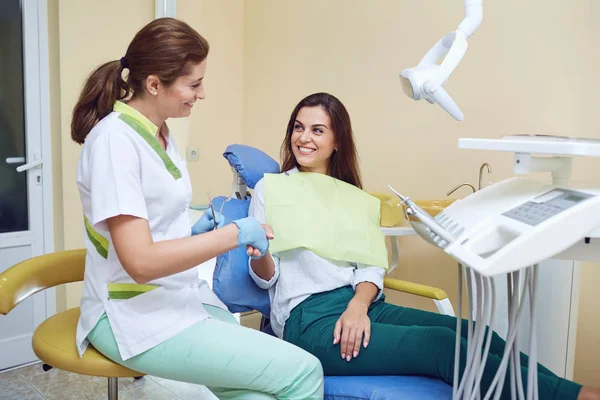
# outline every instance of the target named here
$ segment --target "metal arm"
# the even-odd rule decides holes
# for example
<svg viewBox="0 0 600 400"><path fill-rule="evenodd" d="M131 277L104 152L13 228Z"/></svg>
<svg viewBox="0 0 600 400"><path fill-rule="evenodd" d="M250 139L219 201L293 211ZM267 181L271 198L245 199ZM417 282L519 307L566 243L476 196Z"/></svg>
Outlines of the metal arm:
<svg viewBox="0 0 600 400"><path fill-rule="evenodd" d="M443 86L466 52L468 45L467 39L472 35L482 22L482 0L465 0L465 17L454 32L448 33L431 48L416 67L405 69L400 73L404 93L415 100L425 98L430 104L437 103L458 121L464 120L464 115L454 101L446 91ZM437 61L443 57L443 61L438 66Z"/></svg>
<svg viewBox="0 0 600 400"><path fill-rule="evenodd" d="M482 0L465 0L465 17L463 21L459 24L458 29L462 31L466 36L467 38L470 37L481 24L483 19L482 14Z"/></svg>
<svg viewBox="0 0 600 400"><path fill-rule="evenodd" d="M233 174L232 191L231 197L234 198L243 199L248 193L247 185L243 178L237 172L233 166L231 169Z"/></svg>

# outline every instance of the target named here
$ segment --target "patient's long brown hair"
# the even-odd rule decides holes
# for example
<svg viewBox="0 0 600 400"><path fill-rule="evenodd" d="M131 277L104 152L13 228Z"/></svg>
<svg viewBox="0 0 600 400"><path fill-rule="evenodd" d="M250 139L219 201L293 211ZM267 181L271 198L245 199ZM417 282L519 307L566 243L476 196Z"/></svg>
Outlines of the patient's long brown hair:
<svg viewBox="0 0 600 400"><path fill-rule="evenodd" d="M148 76L155 74L166 87L172 85L178 77L189 74L194 66L206 59L209 51L209 44L202 36L187 24L174 18L161 18L152 21L140 30L132 40L123 59L105 63L91 73L80 95L73 112L71 126L71 138L81 145L91 130L99 121L110 113L116 100L123 100L129 97L141 97L145 95L144 86ZM129 69L127 80L122 77L124 69ZM166 125L160 127L161 133L165 131Z"/></svg>
<svg viewBox="0 0 600 400"><path fill-rule="evenodd" d="M350 117L345 107L338 98L328 93L316 93L308 96L301 100L294 109L290 117L287 128L285 138L281 146L280 155L282 162L281 171L285 172L299 165L292 151L292 146L291 139L298 113L303 107L321 107L328 115L331 121L332 128L335 138L336 148L330 158L328 169L328 175L353 185L362 189L362 185L358 162L358 156L356 147L354 141Z"/></svg>

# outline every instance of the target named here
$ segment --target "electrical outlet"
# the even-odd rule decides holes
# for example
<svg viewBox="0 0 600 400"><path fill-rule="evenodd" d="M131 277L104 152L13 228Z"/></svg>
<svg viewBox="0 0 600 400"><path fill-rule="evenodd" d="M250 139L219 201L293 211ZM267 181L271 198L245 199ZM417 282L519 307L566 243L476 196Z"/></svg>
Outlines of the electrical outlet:
<svg viewBox="0 0 600 400"><path fill-rule="evenodd" d="M193 162L198 161L199 157L199 149L197 148L192 148L188 147L187 149L186 147L186 160L189 162Z"/></svg>

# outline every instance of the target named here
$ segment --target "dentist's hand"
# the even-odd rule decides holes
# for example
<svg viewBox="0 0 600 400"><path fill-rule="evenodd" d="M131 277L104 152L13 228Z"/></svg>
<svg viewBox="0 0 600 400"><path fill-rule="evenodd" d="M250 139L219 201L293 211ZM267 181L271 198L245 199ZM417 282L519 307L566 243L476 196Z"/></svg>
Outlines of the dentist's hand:
<svg viewBox="0 0 600 400"><path fill-rule="evenodd" d="M267 253L269 246L269 240L266 229L260 223L257 219L250 217L240 219L232 222L238 227L238 246L246 246L250 257L256 259L263 257Z"/></svg>
<svg viewBox="0 0 600 400"><path fill-rule="evenodd" d="M261 258L261 255L259 250L249 245L246 246L248 256L255 256L252 258ZM269 240L273 240L274 236L273 230L271 226L267 224L262 225L265 230L266 235Z"/></svg>
<svg viewBox="0 0 600 400"><path fill-rule="evenodd" d="M192 227L192 235L195 235L208 232L213 230L216 222L217 228L221 228L224 226L225 218L219 213L215 211L215 219L213 220L212 210L209 208L204 212L202 216Z"/></svg>

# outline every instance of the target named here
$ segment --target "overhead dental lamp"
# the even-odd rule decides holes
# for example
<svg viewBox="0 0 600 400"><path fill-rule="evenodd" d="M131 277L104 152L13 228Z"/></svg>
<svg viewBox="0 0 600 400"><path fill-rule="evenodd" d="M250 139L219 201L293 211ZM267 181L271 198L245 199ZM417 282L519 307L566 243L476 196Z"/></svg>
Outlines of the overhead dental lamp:
<svg viewBox="0 0 600 400"><path fill-rule="evenodd" d="M443 87L449 77L463 57L468 47L468 38L472 35L482 22L482 0L465 0L465 17L458 27L456 31L447 34L430 49L416 67L404 69L400 74L403 90L405 94L415 100L423 98L432 104L436 103L457 120L461 121L465 118L458 106ZM445 56L441 64L437 64L438 60Z"/></svg>

